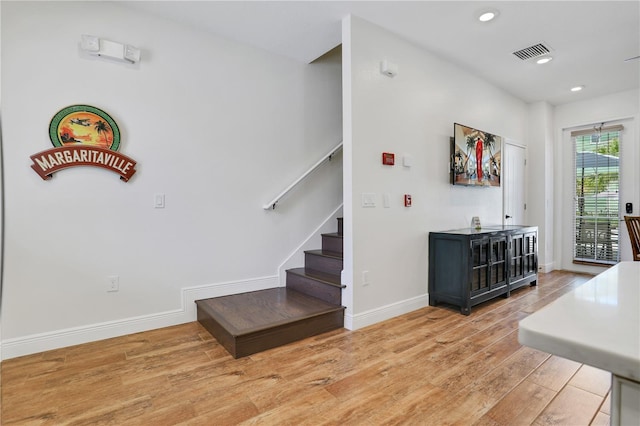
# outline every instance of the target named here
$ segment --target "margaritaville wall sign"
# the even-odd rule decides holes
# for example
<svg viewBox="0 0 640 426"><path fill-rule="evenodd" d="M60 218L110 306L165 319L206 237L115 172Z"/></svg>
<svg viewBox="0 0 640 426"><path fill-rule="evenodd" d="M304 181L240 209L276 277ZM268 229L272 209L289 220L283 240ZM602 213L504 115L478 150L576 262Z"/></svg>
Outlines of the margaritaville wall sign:
<svg viewBox="0 0 640 426"><path fill-rule="evenodd" d="M119 174L121 179L126 182L132 177L135 172L136 162L130 158L117 152L120 145L120 134L117 124L108 114L97 108L86 105L73 105L60 110L51 120L49 128L49 136L54 148L41 152L31 156L33 163L31 167L45 180L49 180L54 172L76 166L93 166L103 168Z"/></svg>

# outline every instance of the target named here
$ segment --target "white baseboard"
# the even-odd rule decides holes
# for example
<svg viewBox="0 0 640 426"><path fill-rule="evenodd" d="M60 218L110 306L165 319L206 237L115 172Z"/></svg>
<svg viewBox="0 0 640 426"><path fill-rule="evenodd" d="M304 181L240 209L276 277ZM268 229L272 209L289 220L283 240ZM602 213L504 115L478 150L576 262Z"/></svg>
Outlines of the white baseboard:
<svg viewBox="0 0 640 426"><path fill-rule="evenodd" d="M0 345L2 360L105 339L196 321L196 306L194 302L201 299L277 287L279 282L278 276L272 276L240 281L213 284L182 289L182 307L179 309L135 317L78 327L59 330L16 338L3 340ZM428 306L428 294L384 306L354 315L345 314L345 328L355 330Z"/></svg>
<svg viewBox="0 0 640 426"><path fill-rule="evenodd" d="M428 294L424 294L416 297L384 306L354 315L350 314L345 314L345 328L351 330L355 330L401 315L405 314L424 307L428 306Z"/></svg>
<svg viewBox="0 0 640 426"><path fill-rule="evenodd" d="M551 272L556 269L555 267L555 263L553 262L549 262L551 263L543 264L539 264L538 267L538 271L542 273L547 273Z"/></svg>
<svg viewBox="0 0 640 426"><path fill-rule="evenodd" d="M271 276L239 281L219 283L200 286L183 288L181 296L181 308L173 310L84 326L31 335L17 338L3 340L1 344L1 355L3 360L79 344L160 328L196 321L196 300L264 289L277 287L279 281L278 276Z"/></svg>
<svg viewBox="0 0 640 426"><path fill-rule="evenodd" d="M37 334L0 341L0 360L8 359L74 345L80 344L191 322L197 319L195 300L272 288L284 285L284 270L290 267L289 263L295 260L311 241L317 240L322 232L335 232L337 224L330 222L341 214L342 205L340 205L312 232L298 248L291 253L278 269L278 275L238 281L218 283L194 287L183 288L181 294L181 305L179 309L101 323Z"/></svg>

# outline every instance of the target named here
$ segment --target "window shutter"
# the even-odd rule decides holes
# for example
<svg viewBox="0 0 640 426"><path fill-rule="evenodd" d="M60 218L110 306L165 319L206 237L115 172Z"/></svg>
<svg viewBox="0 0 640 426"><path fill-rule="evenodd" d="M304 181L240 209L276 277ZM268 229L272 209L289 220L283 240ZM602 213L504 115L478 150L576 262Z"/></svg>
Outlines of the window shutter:
<svg viewBox="0 0 640 426"><path fill-rule="evenodd" d="M619 179L620 175L619 154L619 141L623 126L611 126L598 129L582 130L571 132L574 149L575 181L574 240L574 261L595 263L612 264L619 262Z"/></svg>

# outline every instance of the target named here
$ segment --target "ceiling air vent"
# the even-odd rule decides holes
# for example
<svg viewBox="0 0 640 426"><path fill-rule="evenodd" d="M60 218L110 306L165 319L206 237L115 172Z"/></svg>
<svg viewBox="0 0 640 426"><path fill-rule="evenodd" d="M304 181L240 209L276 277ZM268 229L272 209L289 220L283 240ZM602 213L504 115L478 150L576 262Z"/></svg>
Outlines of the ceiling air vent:
<svg viewBox="0 0 640 426"><path fill-rule="evenodd" d="M513 52L513 54L522 60L527 60L548 54L551 49L543 44L541 43L535 45Z"/></svg>

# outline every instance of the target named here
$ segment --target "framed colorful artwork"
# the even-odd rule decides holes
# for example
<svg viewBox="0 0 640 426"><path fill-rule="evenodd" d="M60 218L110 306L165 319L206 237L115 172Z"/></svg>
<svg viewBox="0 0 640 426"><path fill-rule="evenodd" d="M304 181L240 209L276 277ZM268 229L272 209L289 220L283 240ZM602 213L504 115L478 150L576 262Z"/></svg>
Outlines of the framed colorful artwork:
<svg viewBox="0 0 640 426"><path fill-rule="evenodd" d="M501 161L502 137L491 133L454 123L454 136L452 140L451 167L452 185L458 185L492 187L501 187Z"/></svg>

